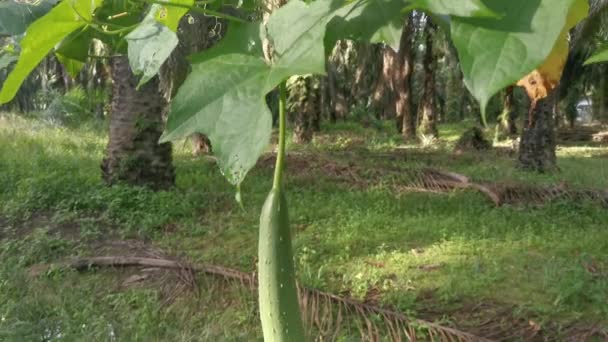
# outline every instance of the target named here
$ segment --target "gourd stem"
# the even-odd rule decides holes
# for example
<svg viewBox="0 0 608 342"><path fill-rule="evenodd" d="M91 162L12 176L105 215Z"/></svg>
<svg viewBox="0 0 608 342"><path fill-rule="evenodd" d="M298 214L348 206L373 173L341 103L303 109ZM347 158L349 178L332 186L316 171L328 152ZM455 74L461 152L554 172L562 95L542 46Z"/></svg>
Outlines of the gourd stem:
<svg viewBox="0 0 608 342"><path fill-rule="evenodd" d="M286 85L284 81L279 84L279 138L275 169L273 185L273 189L277 189L281 188L284 165L286 138L286 100L287 102Z"/></svg>

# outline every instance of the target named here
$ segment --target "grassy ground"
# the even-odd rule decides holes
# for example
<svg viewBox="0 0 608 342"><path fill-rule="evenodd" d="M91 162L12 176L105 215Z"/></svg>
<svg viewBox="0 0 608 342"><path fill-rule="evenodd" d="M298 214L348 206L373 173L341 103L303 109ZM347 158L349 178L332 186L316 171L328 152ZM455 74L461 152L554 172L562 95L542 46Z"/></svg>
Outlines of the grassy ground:
<svg viewBox="0 0 608 342"><path fill-rule="evenodd" d="M328 127L308 147L290 146L288 186L298 275L305 286L348 296L474 332L480 321L479 313L500 322L505 330L540 330L536 337L566 335L573 327L608 326L608 211L594 203L561 201L539 206L492 206L482 194L465 191L442 194L396 191L400 170L430 166L464 174L476 180L548 184L565 183L572 187L608 188L608 146L561 146L558 152L561 172L544 176L516 171L513 156L500 150L454 156L450 151L455 139L467 125L442 125L442 141L433 147L402 146L388 125L383 132L350 124ZM172 191L155 193L144 189L119 186L108 188L101 183L99 166L106 139L101 128L66 129L5 115L0 117L0 266L0 341L50 340L171 341L248 341L261 339L254 297L244 288L199 275L195 292L179 291L169 276L132 287L123 282L137 271L102 269L81 273L56 268L35 277L28 273L32 265L59 261L72 257L108 253L100 245L105 241L145 241L146 245L194 262L217 264L249 272L256 268L258 212L271 185L272 160L266 155L242 185L244 211L234 200L234 192L209 158L191 158L187 145L176 144L177 187ZM343 332L343 341L358 340L356 335ZM356 169L358 177L344 177Z"/></svg>

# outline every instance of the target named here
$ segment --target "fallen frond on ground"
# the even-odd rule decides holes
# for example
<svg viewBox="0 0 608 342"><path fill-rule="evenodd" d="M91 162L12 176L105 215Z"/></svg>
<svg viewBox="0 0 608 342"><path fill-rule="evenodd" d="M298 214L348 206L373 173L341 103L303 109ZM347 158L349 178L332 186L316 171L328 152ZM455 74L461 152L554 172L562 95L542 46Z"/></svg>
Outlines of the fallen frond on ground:
<svg viewBox="0 0 608 342"><path fill-rule="evenodd" d="M537 185L513 182L493 182L473 180L464 175L449 171L426 167L397 168L393 167L363 168L353 164L344 164L328 159L323 159L317 156L292 154L288 158L288 166L292 174L307 177L315 177L315 172L319 172L340 184L345 183L356 188L367 188L374 184L385 183L397 193L408 192L422 192L445 193L452 192L456 190L471 190L480 192L488 198L495 206L510 205L528 205L537 206L560 200L579 202L585 201L599 204L604 207L608 207L608 189L595 189L573 188L564 183L553 185ZM271 165L274 160L274 155L267 155L260 162L261 166Z"/></svg>
<svg viewBox="0 0 608 342"><path fill-rule="evenodd" d="M354 323L362 340L373 341L380 341L382 337L390 337L392 341L416 341L424 336L423 340L444 341L491 341L482 337L420 319L410 319L404 314L399 312L318 290L299 287L299 293L301 309L311 336L316 335L315 341L332 341L337 339L342 329L349 329L349 323ZM128 256L101 256L97 257L81 258L65 262L47 265L38 265L30 268L30 276L36 276L45 273L52 269L63 268L70 268L81 272L95 267L129 267L162 268L176 270L186 270L219 277L231 281L235 281L247 287L255 292L257 284L257 278L255 273L249 273L214 265L190 265L177 261L163 258Z"/></svg>
<svg viewBox="0 0 608 342"><path fill-rule="evenodd" d="M314 336L314 341L336 341L342 331L347 331L349 335L358 334L362 341L380 341L384 337L390 337L390 341L416 341L421 340L444 341L503 341L517 339L528 341L591 341L595 338L608 339L608 329L599 325L583 326L575 324L569 327L563 327L562 334L554 337L549 326L542 327L532 319L514 318L511 313L512 308L497 307L487 303L481 303L477 306L463 311L468 317L463 320L477 322L476 326L466 325L459 328L450 327L426 320L410 318L403 313L374 304L360 301L315 289L299 287L299 297L304 319L310 336ZM54 269L68 268L83 272L92 268L107 267L121 268L132 267L140 267L141 274L135 274L127 278L123 285L128 285L144 280L150 270L165 269L188 275L203 273L246 288L252 293L256 293L257 279L255 272L249 273L216 265L200 264L190 264L162 255L155 249L150 249L141 243L134 246L146 256L128 256L116 255L81 258L59 263L30 266L30 276L35 277ZM187 285L192 287L192 278L179 277ZM472 332L463 332L462 327Z"/></svg>

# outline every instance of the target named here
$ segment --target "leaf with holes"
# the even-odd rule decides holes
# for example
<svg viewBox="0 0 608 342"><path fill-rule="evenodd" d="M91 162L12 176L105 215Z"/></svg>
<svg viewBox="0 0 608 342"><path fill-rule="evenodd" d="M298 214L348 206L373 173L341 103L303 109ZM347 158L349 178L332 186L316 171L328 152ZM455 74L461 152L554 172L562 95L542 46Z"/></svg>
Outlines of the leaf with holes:
<svg viewBox="0 0 608 342"><path fill-rule="evenodd" d="M149 14L139 26L125 37L128 43L128 55L131 68L135 74L142 76L137 87L139 87L147 82L157 74L164 63L178 44L178 38L176 33L157 21L154 17L163 9L155 4L151 9Z"/></svg>

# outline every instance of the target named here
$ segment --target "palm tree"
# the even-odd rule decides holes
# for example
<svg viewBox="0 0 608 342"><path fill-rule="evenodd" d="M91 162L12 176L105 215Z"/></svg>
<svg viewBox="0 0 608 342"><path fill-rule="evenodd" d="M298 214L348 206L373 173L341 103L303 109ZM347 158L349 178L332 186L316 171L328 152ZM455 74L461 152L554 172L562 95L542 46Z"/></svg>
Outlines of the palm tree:
<svg viewBox="0 0 608 342"><path fill-rule="evenodd" d="M155 190L166 189L174 185L175 177L174 168L172 164L172 147L170 143L157 144L164 128L163 115L167 104L161 92L159 78L155 77L137 90L138 78L132 73L127 56L116 56L111 59L112 91L109 136L105 157L101 166L103 179L109 184L124 182L128 184L147 186Z"/></svg>
<svg viewBox="0 0 608 342"><path fill-rule="evenodd" d="M433 47L433 37L436 30L436 25L432 22L430 17L426 15L426 22L424 30L425 36L425 50L423 58L424 78L424 87L423 94L418 107L418 117L419 123L418 128L419 134L426 136L438 137L437 122L437 115L435 105L435 77L433 65L434 60Z"/></svg>
<svg viewBox="0 0 608 342"><path fill-rule="evenodd" d="M554 129L555 123L554 117L556 102L567 97L569 91L576 89L573 84L580 80L580 76L585 74L583 67L584 62L594 49L598 34L606 37L604 24L608 13L608 0L590 0L590 15L575 27L571 33L570 46L570 52L558 88L554 90L545 98L538 101L524 124L521 137L518 161L518 166L523 169L544 172L553 170L557 168L556 157L556 142Z"/></svg>

